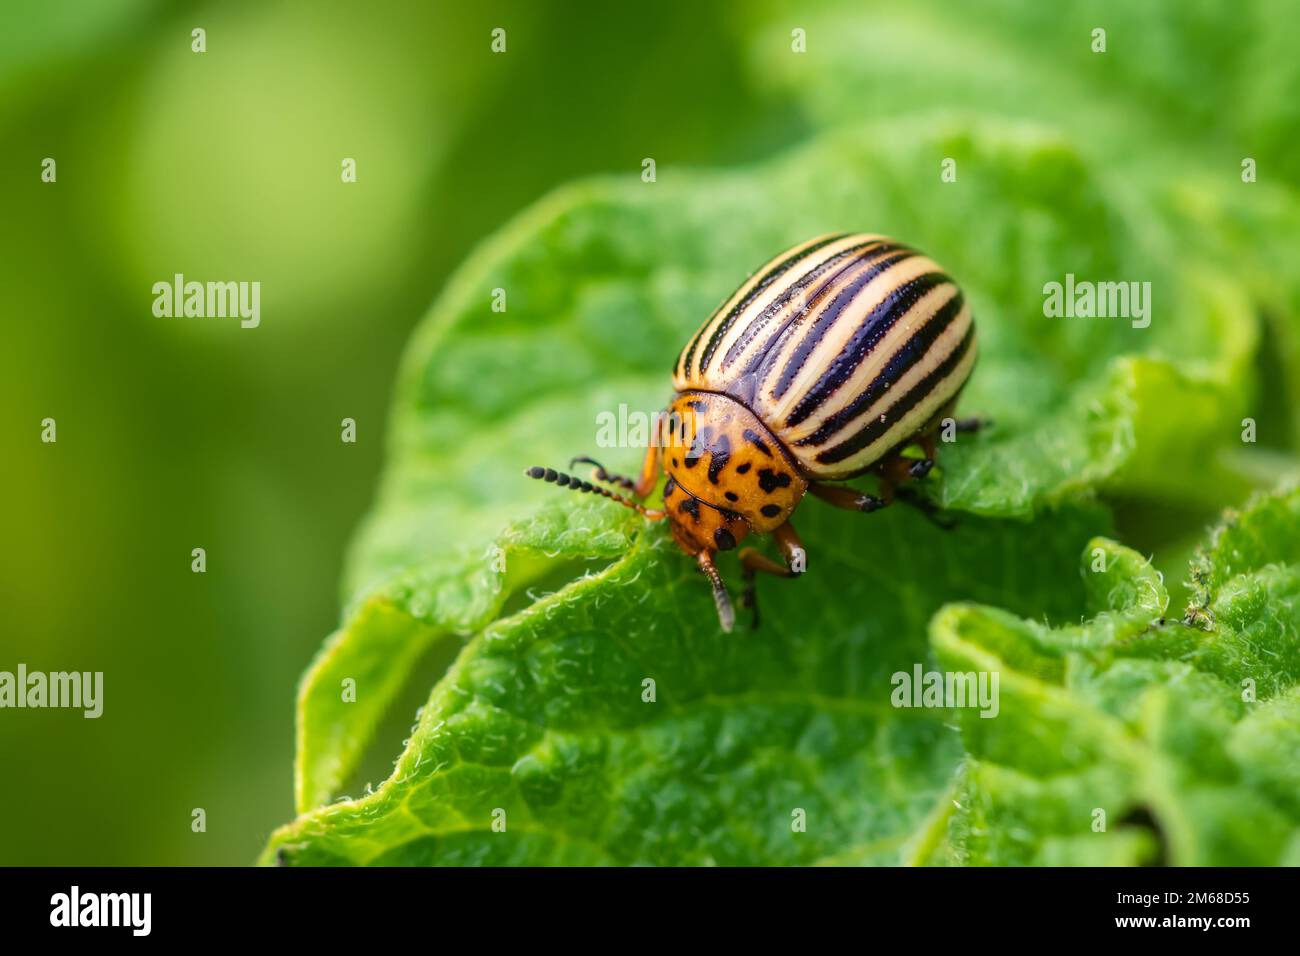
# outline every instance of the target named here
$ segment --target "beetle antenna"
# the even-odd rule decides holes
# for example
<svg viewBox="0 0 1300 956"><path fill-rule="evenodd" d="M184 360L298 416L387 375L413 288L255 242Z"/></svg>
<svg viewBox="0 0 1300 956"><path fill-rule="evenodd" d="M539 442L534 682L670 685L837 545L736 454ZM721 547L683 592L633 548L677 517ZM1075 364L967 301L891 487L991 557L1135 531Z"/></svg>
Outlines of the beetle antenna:
<svg viewBox="0 0 1300 956"><path fill-rule="evenodd" d="M649 520L660 520L666 516L666 512L658 509L649 509L637 502L581 479L553 469L539 466L532 466L524 471L525 476L555 484L559 487L566 487L572 490L584 493L595 493L638 512Z"/></svg>
<svg viewBox="0 0 1300 956"><path fill-rule="evenodd" d="M608 472L601 463L593 458L585 456L574 457L570 462L569 467L573 468L578 462L594 465L593 477L598 481L614 484L633 492L636 486L633 480L623 475Z"/></svg>
<svg viewBox="0 0 1300 956"><path fill-rule="evenodd" d="M733 629L735 617L734 609L729 594L709 552L705 550L698 553L697 559L700 569L709 579L712 586L713 595L721 626L724 632L730 633Z"/></svg>

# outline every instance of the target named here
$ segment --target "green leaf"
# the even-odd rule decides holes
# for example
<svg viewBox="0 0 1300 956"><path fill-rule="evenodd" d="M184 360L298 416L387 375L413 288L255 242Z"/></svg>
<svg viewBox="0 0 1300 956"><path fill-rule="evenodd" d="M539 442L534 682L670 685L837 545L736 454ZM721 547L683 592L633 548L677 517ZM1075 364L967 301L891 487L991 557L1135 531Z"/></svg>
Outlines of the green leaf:
<svg viewBox="0 0 1300 956"><path fill-rule="evenodd" d="M299 692L295 803L299 813L325 802L358 761L366 743L417 661L437 642L472 633L495 617L511 594L527 588L563 558L571 571L577 563L617 558L629 548L627 529L607 526L585 510L565 511L551 509L515 526L481 556L459 550L395 578L389 585L363 599L344 628L332 635L305 675Z"/></svg>
<svg viewBox="0 0 1300 956"><path fill-rule="evenodd" d="M932 722L882 709L878 677L923 659L925 619L941 603L964 595L1036 616L1057 614L1079 600L1062 564L1106 518L1078 504L1100 489L1204 504L1245 486L1218 455L1238 442L1259 326L1246 295L1214 257L1170 256L1172 224L1158 203L1112 179L1051 131L992 121L894 121L836 134L751 171L687 174L661 168L659 183L604 178L567 188L537 205L477 252L457 274L412 342L396 390L389 455L379 500L350 556L345 622L304 678L299 697L296 792L301 821L275 838L291 859L380 860L390 852L432 862L498 852L551 863L585 852L607 859L813 859L898 858L899 843L945 785L959 751ZM768 623L753 642L721 638L691 562L605 503L552 502L555 490L521 479L520 469L596 451L612 469L635 470L637 449L594 449L599 413L658 411L669 396L668 368L688 333L758 263L791 243L840 227L887 232L928 250L958 278L975 306L982 358L963 400L963 412L993 416L993 430L945 448L931 494L966 519L954 538L932 538L909 516L884 515L863 524L802 509L796 519L810 550L808 583L766 589ZM415 662L437 641L469 640L451 673L439 684L392 777L364 801L313 812L346 785ZM1041 287L1063 273L1151 281L1157 306L1148 329L1121 320L1046 317ZM692 734L691 758L718 770L712 815L690 823L718 831L718 842L693 852L677 834L671 775L645 778L668 790L652 799L638 784L676 734ZM876 823L846 819L793 847L770 815L800 792L825 772L840 773L876 798ZM649 673L633 659L663 665L682 724L632 732L606 722L610 694L642 713L634 691ZM561 767L601 830L585 842L554 835L545 800ZM483 808L451 799L465 793L509 803L532 843L485 844ZM527 692L541 680L594 723L551 725L556 700ZM746 695L782 687L798 698L766 710ZM832 757L799 750L826 719ZM939 159L955 155L969 178L942 185ZM455 744L424 728L456 717ZM525 655L526 668L487 653L498 646ZM725 801L777 801L736 816ZM718 714L698 713L699 698L723 694ZM507 311L491 311L496 288L507 290ZM529 604L538 582L561 591ZM486 699L492 706L462 714L460 704ZM875 740L874 750L851 751L849 740ZM490 761L452 757L490 748ZM340 693L345 679L355 680L355 702ZM491 570L493 553L505 557L505 574ZM746 796L762 780L777 792ZM746 756L730 763L733 736ZM425 829L399 823L414 813Z"/></svg>
<svg viewBox="0 0 1300 956"><path fill-rule="evenodd" d="M864 517L859 537L845 538L844 517L822 510L804 517L805 538L820 543L803 578L763 589L764 625L756 632L720 633L707 587L658 525L639 529L626 553L611 565L489 626L470 641L425 708L394 776L371 795L316 810L276 835L267 858L294 863L730 863L897 862L905 857L909 839L948 785L962 753L942 712L892 709L890 675L926 661L925 622L947 596L1015 598L1018 609L1068 621L1082 612L1081 598L1061 596L1078 545L1105 520L1096 509L1070 508L1026 524L969 518L953 531L942 531L910 509ZM593 506L580 520L625 520ZM807 813L807 832L791 832L792 813ZM506 833L492 832L493 812L506 812ZM654 681L654 701L647 701L647 680ZM558 504L542 515L567 514Z"/></svg>
<svg viewBox="0 0 1300 956"><path fill-rule="evenodd" d="M971 759L964 765L943 838L933 842L927 861L969 864L1081 864L1272 865L1286 862L1287 847L1300 839L1300 572L1300 490L1256 501L1242 514L1230 514L1193 563L1194 598L1185 620L1170 620L1165 587L1141 555L1105 539L1093 540L1083 556L1083 576L1093 617L1082 625L1054 628L986 607L951 604L931 624L931 642L942 665L953 671L981 670L1000 674L1000 710L995 720L961 710L962 739Z"/></svg>

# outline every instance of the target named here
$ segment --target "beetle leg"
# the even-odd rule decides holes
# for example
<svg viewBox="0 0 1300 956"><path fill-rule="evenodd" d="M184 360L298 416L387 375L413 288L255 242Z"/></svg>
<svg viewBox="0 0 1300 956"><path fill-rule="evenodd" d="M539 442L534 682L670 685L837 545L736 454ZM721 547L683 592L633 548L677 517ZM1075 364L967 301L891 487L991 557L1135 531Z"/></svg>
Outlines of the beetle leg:
<svg viewBox="0 0 1300 956"><path fill-rule="evenodd" d="M850 487L831 485L814 482L809 485L808 491L815 496L838 508L869 513L884 507L890 502L886 498L862 492Z"/></svg>
<svg viewBox="0 0 1300 956"><path fill-rule="evenodd" d="M974 416L962 419L955 419L955 430L959 433L974 433L994 425L991 418Z"/></svg>
<svg viewBox="0 0 1300 956"><path fill-rule="evenodd" d="M809 492L827 503L842 509L869 513L887 506L897 499L917 508L933 523L946 530L956 526L956 521L942 516L942 511L931 501L915 493L907 486L907 482L915 479L912 468L921 462L896 455L882 463L876 470L880 485L879 497L850 487L825 484L814 482L809 485Z"/></svg>
<svg viewBox="0 0 1300 956"><path fill-rule="evenodd" d="M900 468L906 463L906 478L921 479L925 478L933 468L937 454L937 439L943 428L943 423L951 420L954 433L974 433L993 424L990 418L970 417L963 419L951 419L951 413L954 402L941 412L933 427L918 438L917 442L921 447L925 458L918 460L902 459L902 462L893 462L895 469ZM905 478L890 476L897 483Z"/></svg>
<svg viewBox="0 0 1300 956"><path fill-rule="evenodd" d="M920 437L918 441L925 457L921 460L912 462L908 469L908 476L914 479L921 479L927 476L933 467L937 456L936 441L936 432L930 432Z"/></svg>
<svg viewBox="0 0 1300 956"><path fill-rule="evenodd" d="M899 500L916 508L935 525L945 530L949 530L957 525L954 519L942 517L942 510L931 501L910 489L909 483L925 476L933 465L934 439L932 435L919 440L927 457L919 460L906 458L898 451L888 457L877 466L876 472L880 479L882 497L887 501Z"/></svg>
<svg viewBox="0 0 1300 956"><path fill-rule="evenodd" d="M728 592L712 559L712 553L707 550L701 550L697 556L697 561L701 571L709 578L720 624L724 632L730 632L734 625L734 610Z"/></svg>
<svg viewBox="0 0 1300 956"><path fill-rule="evenodd" d="M958 400L954 398L931 419L923 428L917 442L923 449L926 458L921 461L911 463L909 467L913 473L908 477L921 478L928 474L936 457L936 436L942 435L945 429L945 425L949 423L953 433L973 433L992 426L993 422L990 418L976 416L959 419L952 417Z"/></svg>
<svg viewBox="0 0 1300 956"><path fill-rule="evenodd" d="M758 629L759 619L755 579L758 572L785 578L797 577L806 570L806 552L794 527L787 521L772 533L785 561L784 565L780 564L753 548L747 547L738 552L743 569L745 587L742 596L742 605L752 610L752 627Z"/></svg>
<svg viewBox="0 0 1300 956"><path fill-rule="evenodd" d="M643 461L641 473L632 490L635 496L642 499L646 498L655 487L659 477L659 462L661 450L661 446L659 442L652 440L647 450Z"/></svg>

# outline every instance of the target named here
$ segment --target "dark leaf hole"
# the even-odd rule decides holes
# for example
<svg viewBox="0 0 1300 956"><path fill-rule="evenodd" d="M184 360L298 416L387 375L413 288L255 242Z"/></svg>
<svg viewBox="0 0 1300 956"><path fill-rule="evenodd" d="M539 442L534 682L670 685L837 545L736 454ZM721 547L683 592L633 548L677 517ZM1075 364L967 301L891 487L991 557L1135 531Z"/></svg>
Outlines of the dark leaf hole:
<svg viewBox="0 0 1300 956"><path fill-rule="evenodd" d="M1127 826L1148 829L1154 837L1157 845L1156 852L1148 858L1141 861L1143 866L1169 866L1168 844L1164 831L1155 816L1147 806L1139 805L1133 808L1118 821L1118 825L1122 827Z"/></svg>

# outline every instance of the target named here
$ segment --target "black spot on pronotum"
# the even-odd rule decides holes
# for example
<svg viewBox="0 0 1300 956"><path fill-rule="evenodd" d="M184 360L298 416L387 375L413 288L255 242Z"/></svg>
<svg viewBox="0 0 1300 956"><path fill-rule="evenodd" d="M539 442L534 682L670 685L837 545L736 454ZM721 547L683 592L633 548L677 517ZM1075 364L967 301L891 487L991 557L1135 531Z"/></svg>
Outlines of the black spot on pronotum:
<svg viewBox="0 0 1300 956"><path fill-rule="evenodd" d="M730 531L725 528L718 528L714 534L714 541L718 549L724 551L733 549L736 545L736 540Z"/></svg>
<svg viewBox="0 0 1300 956"><path fill-rule="evenodd" d="M700 400L688 400L685 404L690 408L696 411L703 411L706 407L706 403Z"/></svg>
<svg viewBox="0 0 1300 956"><path fill-rule="evenodd" d="M746 462L738 465L736 470L738 474L745 474L752 468L751 463Z"/></svg>
<svg viewBox="0 0 1300 956"><path fill-rule="evenodd" d="M731 449L729 438L725 434L719 436L711 447L711 458L708 470L708 477L711 483L717 484L719 474L729 461Z"/></svg>
<svg viewBox="0 0 1300 956"><path fill-rule="evenodd" d="M745 429L743 432L743 438L748 442L753 445L761 452L768 457L772 456L771 451L762 438L751 430Z"/></svg>
<svg viewBox="0 0 1300 956"><path fill-rule="evenodd" d="M670 475L665 484L663 495L666 500L669 497L673 494L677 487L675 479Z"/></svg>
<svg viewBox="0 0 1300 956"><path fill-rule="evenodd" d="M761 469L758 473L760 487L766 493L770 494L778 488L788 487L791 483L791 476L787 473L777 473L769 469Z"/></svg>
<svg viewBox="0 0 1300 956"><path fill-rule="evenodd" d="M693 468L706 451L711 451L712 435L712 429L707 427L699 432L686 453L684 460L685 468Z"/></svg>
<svg viewBox="0 0 1300 956"><path fill-rule="evenodd" d="M699 503L695 498L688 495L679 507L680 511L689 515L697 521L699 520Z"/></svg>
<svg viewBox="0 0 1300 956"><path fill-rule="evenodd" d="M778 515L781 510L780 506L773 504L769 504L762 507L760 511L765 517L774 517Z"/></svg>
<svg viewBox="0 0 1300 956"><path fill-rule="evenodd" d="M729 491L725 491L725 497L730 501L735 502L739 500L738 496L736 493Z"/></svg>

